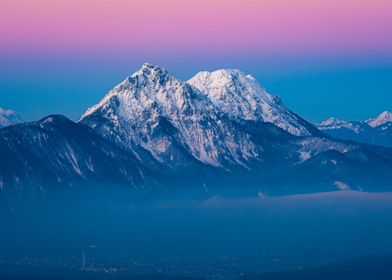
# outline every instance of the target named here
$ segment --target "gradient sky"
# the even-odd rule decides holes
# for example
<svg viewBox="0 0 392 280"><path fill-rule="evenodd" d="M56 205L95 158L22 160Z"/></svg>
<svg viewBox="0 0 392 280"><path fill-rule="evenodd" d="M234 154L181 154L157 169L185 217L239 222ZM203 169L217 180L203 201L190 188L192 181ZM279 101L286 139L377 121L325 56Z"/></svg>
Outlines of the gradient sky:
<svg viewBox="0 0 392 280"><path fill-rule="evenodd" d="M98 101L109 89L136 70L146 61L164 66L179 78L187 79L200 70L213 70L219 68L239 68L254 75L271 93L281 96L286 105L309 120L316 121L332 115L349 119L360 119L367 118L384 110L392 110L392 0L243 0L239 1L221 0L139 0L0 0L0 107L13 108L28 121L52 113L61 113L75 119L89 106Z"/></svg>

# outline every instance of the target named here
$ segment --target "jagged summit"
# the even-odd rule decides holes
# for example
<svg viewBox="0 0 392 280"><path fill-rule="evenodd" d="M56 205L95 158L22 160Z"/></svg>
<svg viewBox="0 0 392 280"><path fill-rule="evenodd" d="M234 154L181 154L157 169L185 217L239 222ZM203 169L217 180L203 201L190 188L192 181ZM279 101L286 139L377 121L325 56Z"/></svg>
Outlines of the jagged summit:
<svg viewBox="0 0 392 280"><path fill-rule="evenodd" d="M150 62L146 62L142 65L141 69L164 69L164 68L154 64L148 63Z"/></svg>
<svg viewBox="0 0 392 280"><path fill-rule="evenodd" d="M312 135L315 131L314 127L289 110L281 103L280 98L271 95L263 88L253 76L246 74L239 70L233 69L223 69L211 72L205 71L200 72L188 81L188 83L210 98L211 102L232 119L237 120L249 120L266 122L271 123L296 136L301 136Z"/></svg>
<svg viewBox="0 0 392 280"><path fill-rule="evenodd" d="M374 128L390 122L392 122L392 113L388 111L385 111L380 114L380 115L375 118L372 118L366 121L371 127L375 127Z"/></svg>
<svg viewBox="0 0 392 280"><path fill-rule="evenodd" d="M163 77L169 75L169 72L164 68L157 65L152 64L148 63L144 63L140 69L130 76L130 78L134 78L141 75L145 76L154 77Z"/></svg>
<svg viewBox="0 0 392 280"><path fill-rule="evenodd" d="M266 92L264 88L250 75L248 75L237 69L223 69L212 72L204 71L200 72L190 79L188 83L195 87L208 96L213 103L232 116L247 119L257 119L258 114L263 113L258 111L259 109L257 102L271 104L273 103L273 97Z"/></svg>
<svg viewBox="0 0 392 280"><path fill-rule="evenodd" d="M144 110L150 109L152 114L155 110L168 117L174 112L174 106L181 110L186 104L186 91L187 85L169 74L167 70L158 66L147 63L144 63L141 68L118 85L106 95L102 101L87 111L82 117L82 119L98 110L102 110L109 106L108 103L116 101L121 108L121 114L129 118L137 117Z"/></svg>

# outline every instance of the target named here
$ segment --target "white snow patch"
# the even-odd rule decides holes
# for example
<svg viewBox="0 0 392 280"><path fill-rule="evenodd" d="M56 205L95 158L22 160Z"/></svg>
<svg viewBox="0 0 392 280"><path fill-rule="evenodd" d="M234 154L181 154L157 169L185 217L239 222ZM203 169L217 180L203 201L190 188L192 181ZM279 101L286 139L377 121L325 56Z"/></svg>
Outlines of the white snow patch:
<svg viewBox="0 0 392 280"><path fill-rule="evenodd" d="M368 124L370 126L374 128L382 125L386 123L392 122L392 113L387 111L382 112L380 115L375 118L370 119L366 121Z"/></svg>
<svg viewBox="0 0 392 280"><path fill-rule="evenodd" d="M307 160L311 158L311 156L310 152L302 151L300 151L300 158L301 162L307 161Z"/></svg>
<svg viewBox="0 0 392 280"><path fill-rule="evenodd" d="M350 186L348 184L341 181L335 181L334 183L338 190L339 189L341 191L346 191L351 190Z"/></svg>
<svg viewBox="0 0 392 280"><path fill-rule="evenodd" d="M20 117L15 113L15 111L8 109L7 110L0 107L0 127L4 127L19 123L22 121Z"/></svg>

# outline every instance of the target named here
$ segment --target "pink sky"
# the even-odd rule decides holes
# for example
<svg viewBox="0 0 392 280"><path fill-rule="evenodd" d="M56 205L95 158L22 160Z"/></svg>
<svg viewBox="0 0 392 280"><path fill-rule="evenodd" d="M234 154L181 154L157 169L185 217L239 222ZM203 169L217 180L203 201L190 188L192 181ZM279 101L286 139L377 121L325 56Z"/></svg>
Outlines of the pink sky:
<svg viewBox="0 0 392 280"><path fill-rule="evenodd" d="M201 53L206 52L238 53L287 54L367 54L392 55L392 0L242 0L238 1L224 0L99 0L0 0L0 33L1 37L0 52L4 54L24 52L42 53L95 52L159 52L163 54L173 52Z"/></svg>

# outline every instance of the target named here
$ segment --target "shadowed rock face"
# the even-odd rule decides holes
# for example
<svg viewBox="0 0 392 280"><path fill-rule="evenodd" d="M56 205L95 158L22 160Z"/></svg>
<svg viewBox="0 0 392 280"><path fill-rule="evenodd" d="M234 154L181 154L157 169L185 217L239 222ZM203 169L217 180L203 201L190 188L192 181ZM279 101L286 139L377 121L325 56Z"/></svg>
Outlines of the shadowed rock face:
<svg viewBox="0 0 392 280"><path fill-rule="evenodd" d="M137 189L142 188L146 185L145 177L151 176L145 168L131 155L126 153L115 145L102 138L91 129L75 123L60 115L53 115L36 122L15 125L0 130L0 180L1 194L8 193L23 192L27 194L40 194L44 196L60 186L72 188L82 184L102 184L106 183L124 185Z"/></svg>

